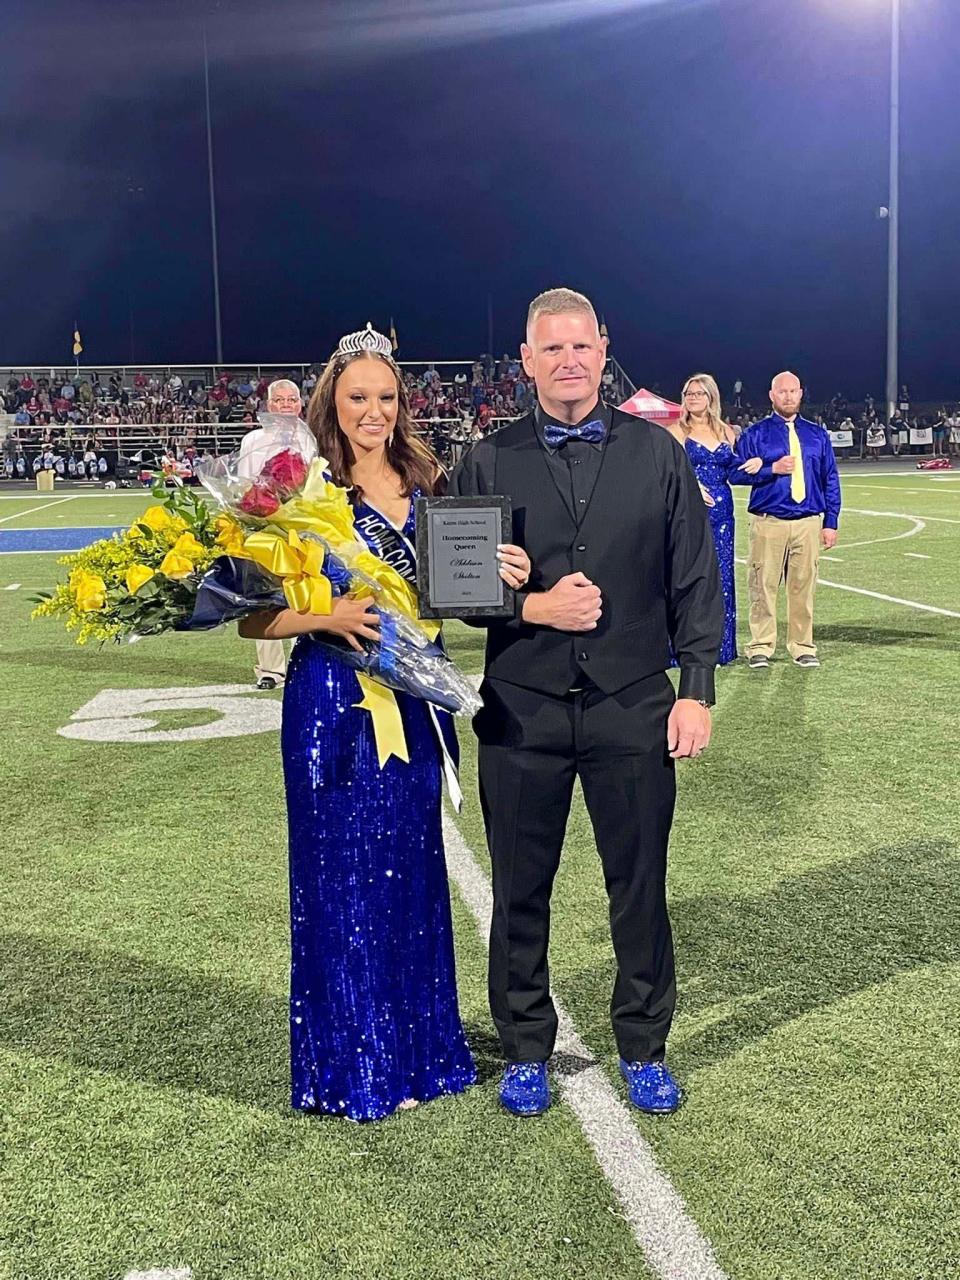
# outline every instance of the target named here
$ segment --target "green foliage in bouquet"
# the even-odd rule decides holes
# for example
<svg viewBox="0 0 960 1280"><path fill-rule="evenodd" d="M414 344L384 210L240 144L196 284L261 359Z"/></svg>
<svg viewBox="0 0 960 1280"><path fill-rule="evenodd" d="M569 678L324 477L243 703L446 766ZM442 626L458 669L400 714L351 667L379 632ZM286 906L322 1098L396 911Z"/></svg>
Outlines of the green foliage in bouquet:
<svg viewBox="0 0 960 1280"><path fill-rule="evenodd" d="M70 570L66 581L57 584L52 592L38 594L34 617L64 616L68 630L77 631L77 642L121 640L125 637L160 634L191 613L200 577L219 556L231 553L243 536L239 525L229 515L214 515L198 493L181 485L167 491L160 479L151 491L157 502L136 518L130 528L58 560Z"/></svg>

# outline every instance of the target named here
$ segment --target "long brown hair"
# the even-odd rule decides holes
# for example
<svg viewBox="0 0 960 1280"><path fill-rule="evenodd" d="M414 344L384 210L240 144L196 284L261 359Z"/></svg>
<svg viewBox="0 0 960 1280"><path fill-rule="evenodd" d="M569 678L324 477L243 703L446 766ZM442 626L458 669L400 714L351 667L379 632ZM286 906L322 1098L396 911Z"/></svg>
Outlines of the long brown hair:
<svg viewBox="0 0 960 1280"><path fill-rule="evenodd" d="M340 427L335 402L335 391L338 380L348 365L359 359L376 359L387 365L395 377L398 397L398 409L396 425L385 446L387 462L401 478L404 497L409 497L418 488L427 494L432 494L443 471L435 453L416 436L410 413L409 396L399 368L392 358L371 351L354 354L333 354L308 402L306 419L317 440L320 453L329 463L331 477L336 484L351 490L355 499L362 497L362 492L352 479L351 469L355 461L353 448Z"/></svg>
<svg viewBox="0 0 960 1280"><path fill-rule="evenodd" d="M720 442L727 440L726 427L721 414L722 409L718 385L711 374L698 373L689 377L683 385L682 396L685 395L691 384L698 383L708 396L707 414L710 428ZM692 416L684 403L678 425L684 436L689 434L692 424Z"/></svg>

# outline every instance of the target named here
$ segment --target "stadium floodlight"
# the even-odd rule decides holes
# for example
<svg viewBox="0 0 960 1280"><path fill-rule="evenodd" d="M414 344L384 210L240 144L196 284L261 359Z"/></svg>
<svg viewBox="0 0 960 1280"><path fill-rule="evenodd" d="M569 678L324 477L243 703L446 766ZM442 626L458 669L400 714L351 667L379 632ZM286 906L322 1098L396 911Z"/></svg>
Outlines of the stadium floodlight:
<svg viewBox="0 0 960 1280"><path fill-rule="evenodd" d="M888 297L886 394L888 423L898 402L899 383L898 362L899 278L899 150L900 36L900 0L891 0L890 117L889 195L886 213L888 232Z"/></svg>
<svg viewBox="0 0 960 1280"><path fill-rule="evenodd" d="M203 23L202 34L207 154L209 208L210 212L211 260L213 285L216 362L218 366L223 364L222 328L221 317L217 220L214 174L213 139L210 88L209 59L206 22Z"/></svg>
<svg viewBox="0 0 960 1280"><path fill-rule="evenodd" d="M900 16L901 0L889 0L891 28L890 49L889 193L887 203L877 209L877 217L887 223L888 253L886 399L887 422L891 418L898 402L899 384L898 360L899 350L899 178L900 142ZM856 0L857 8L875 4L878 0Z"/></svg>

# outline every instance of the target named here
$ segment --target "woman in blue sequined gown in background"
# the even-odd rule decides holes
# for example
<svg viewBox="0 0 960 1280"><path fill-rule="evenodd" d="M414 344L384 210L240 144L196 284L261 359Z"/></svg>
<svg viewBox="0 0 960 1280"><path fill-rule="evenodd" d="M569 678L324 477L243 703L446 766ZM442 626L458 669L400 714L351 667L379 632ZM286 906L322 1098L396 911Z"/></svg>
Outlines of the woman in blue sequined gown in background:
<svg viewBox="0 0 960 1280"><path fill-rule="evenodd" d="M444 1094L460 1093L475 1080L475 1071L458 1010L450 906L441 831L441 775L445 744L448 762L457 750L450 717L401 692L397 696L410 762L391 756L380 769L370 713L357 706L363 696L355 672L309 637L312 631L354 646L378 636L371 602L340 597L329 617L284 611L257 615L241 624L241 635L297 636L285 685L281 739L289 828L291 919L291 1067L293 1108L368 1121ZM370 331L343 339L311 398L307 417L334 482L353 488L356 527L367 545L415 585L413 498L433 490L441 469L411 429L405 389L388 340ZM514 586L526 580L507 556L502 575Z"/></svg>
<svg viewBox="0 0 960 1280"><path fill-rule="evenodd" d="M721 666L737 659L735 577L734 566L735 544L734 503L729 481L730 472L738 470L733 450L736 438L732 430L722 419L719 388L710 374L695 374L685 382L682 395L682 413L678 423L668 428L683 446L696 475L706 504L718 559L724 603L724 630L719 659ZM762 459L752 458L740 468L745 474L754 474L762 464Z"/></svg>

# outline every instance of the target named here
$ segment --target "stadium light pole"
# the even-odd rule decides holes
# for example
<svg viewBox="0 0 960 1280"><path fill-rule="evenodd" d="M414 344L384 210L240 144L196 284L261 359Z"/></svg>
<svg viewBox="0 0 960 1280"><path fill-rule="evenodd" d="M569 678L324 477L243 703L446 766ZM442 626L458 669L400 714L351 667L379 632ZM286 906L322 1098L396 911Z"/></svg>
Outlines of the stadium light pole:
<svg viewBox="0 0 960 1280"><path fill-rule="evenodd" d="M206 21L202 27L203 43L207 153L210 215L212 272L213 277L216 359L218 366L223 364L222 336L218 255L218 241L213 156L213 147L209 67Z"/></svg>
<svg viewBox="0 0 960 1280"><path fill-rule="evenodd" d="M900 45L900 0L891 0L890 148L889 161L889 202L887 208L888 232L888 286L886 387L887 421L891 419L898 400L899 384L898 360L899 282L899 183Z"/></svg>

